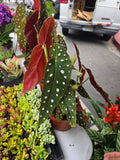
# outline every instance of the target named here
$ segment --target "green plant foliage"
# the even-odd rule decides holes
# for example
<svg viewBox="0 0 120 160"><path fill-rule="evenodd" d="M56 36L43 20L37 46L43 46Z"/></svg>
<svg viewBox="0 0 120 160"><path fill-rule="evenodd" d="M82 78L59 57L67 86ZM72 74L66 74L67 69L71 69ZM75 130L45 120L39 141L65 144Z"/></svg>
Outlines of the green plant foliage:
<svg viewBox="0 0 120 160"><path fill-rule="evenodd" d="M81 127L86 128L86 124L85 115L84 111L77 111L76 118L77 118L77 122Z"/></svg>
<svg viewBox="0 0 120 160"><path fill-rule="evenodd" d="M15 31L17 34L17 38L19 42L25 51L26 47L26 41L24 33L24 30L26 22L25 7L23 3L20 3L17 8L16 11L16 13L14 17L15 27Z"/></svg>
<svg viewBox="0 0 120 160"><path fill-rule="evenodd" d="M45 149L44 146L47 144L51 143L55 143L55 140L53 135L51 135L51 130L50 132L51 125L49 120L44 121L44 123L39 126L38 127L39 110L38 112L37 104L34 100L32 103L33 97L39 98L40 94L39 90L34 89L18 98L20 91L21 93L22 85L21 83L20 85L13 88L10 87L6 88L2 86L0 88L0 131L1 129L0 138L0 155L3 159L7 159L13 156L15 160L21 160L19 159L26 160L30 159L35 160L43 160L47 158L49 154ZM36 111L35 109L36 115L32 114L34 108L37 108ZM37 114L37 119L36 117Z"/></svg>
<svg viewBox="0 0 120 160"><path fill-rule="evenodd" d="M91 139L92 140L98 143L99 144L104 144L105 143L105 139L103 135L98 131L89 129L87 129L87 132Z"/></svg>
<svg viewBox="0 0 120 160"><path fill-rule="evenodd" d="M71 87L68 87L67 90L64 95L60 102L60 106L63 113L66 114L68 120L70 125L73 127L77 126L76 125L76 99L74 95L74 93Z"/></svg>
<svg viewBox="0 0 120 160"><path fill-rule="evenodd" d="M11 41L11 37L9 37L9 34L14 31L14 27L12 23L7 23L9 24L4 25L6 26L0 27L0 45L7 44L10 39Z"/></svg>
<svg viewBox="0 0 120 160"><path fill-rule="evenodd" d="M53 7L53 3L50 1L46 1L46 6L48 17L52 16L51 15L56 13Z"/></svg>
<svg viewBox="0 0 120 160"><path fill-rule="evenodd" d="M78 83L75 89L76 89L79 94L83 97L89 99L91 99L89 95L85 89L82 85ZM71 78L70 83L71 85L74 86L76 85L76 81L72 79ZM75 88L73 88L73 89L74 89Z"/></svg>
<svg viewBox="0 0 120 160"><path fill-rule="evenodd" d="M120 152L120 130L118 130L116 143L116 151Z"/></svg>
<svg viewBox="0 0 120 160"><path fill-rule="evenodd" d="M93 118L93 116L90 117L91 120L97 129L93 130L94 129L86 129L87 132L93 143L93 154L91 160L93 159L96 160L103 160L104 156L104 154L109 152L120 151L120 133L118 127L119 129L119 124L118 126L116 125L117 126L116 128L111 126L110 124L105 122L103 118L103 115L100 115L101 113L100 109L98 105L98 104L101 105L101 103L97 102L97 103L93 101L91 101L96 111L101 118Z"/></svg>
<svg viewBox="0 0 120 160"><path fill-rule="evenodd" d="M97 127L101 132L102 130L106 125L103 119L99 118L95 118L97 119L93 119L94 125L95 123Z"/></svg>
<svg viewBox="0 0 120 160"><path fill-rule="evenodd" d="M2 46L0 46L0 61L4 61L4 60L12 57L13 55L13 50L12 49L8 49Z"/></svg>
<svg viewBox="0 0 120 160"><path fill-rule="evenodd" d="M63 96L69 84L69 82L71 74L71 62L69 57L66 51L66 49L59 44L54 44L51 48L50 53L51 51L51 56L53 57L47 64L45 71L44 83L44 87L43 89L41 102L40 113L40 122L43 122L46 118L47 117L52 113L55 108L56 107ZM47 103L47 107L46 105ZM65 62L67 63L64 63Z"/></svg>
<svg viewBox="0 0 120 160"><path fill-rule="evenodd" d="M97 101L91 99L89 100L92 105L94 108L99 118L100 117L101 119L102 112L99 106L101 105L102 106L104 104L101 104Z"/></svg>
<svg viewBox="0 0 120 160"><path fill-rule="evenodd" d="M62 45L61 46L65 48L67 51L67 46L65 41L65 37L63 35L59 34L57 35L58 39L58 43Z"/></svg>

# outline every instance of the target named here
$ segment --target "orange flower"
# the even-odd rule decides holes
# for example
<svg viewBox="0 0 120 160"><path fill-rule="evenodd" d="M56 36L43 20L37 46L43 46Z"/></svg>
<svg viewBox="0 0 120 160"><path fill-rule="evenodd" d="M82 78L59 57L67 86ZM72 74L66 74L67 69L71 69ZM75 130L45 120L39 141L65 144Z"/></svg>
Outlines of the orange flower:
<svg viewBox="0 0 120 160"><path fill-rule="evenodd" d="M118 123L120 123L120 116L119 105L116 104L116 105L111 104L111 107L109 108L106 106L103 107L107 110L106 115L107 116L103 118L105 122L110 124L113 128L115 128L115 124Z"/></svg>

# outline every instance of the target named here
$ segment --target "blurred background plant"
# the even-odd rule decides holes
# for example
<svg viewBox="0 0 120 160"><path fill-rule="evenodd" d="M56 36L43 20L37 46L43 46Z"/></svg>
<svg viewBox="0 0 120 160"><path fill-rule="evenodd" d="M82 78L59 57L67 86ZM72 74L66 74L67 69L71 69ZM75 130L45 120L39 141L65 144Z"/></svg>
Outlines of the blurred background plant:
<svg viewBox="0 0 120 160"><path fill-rule="evenodd" d="M7 6L1 3L0 4L0 45L4 45L8 43L9 43L9 42L11 38L9 36L10 33L14 31L14 24L13 17L15 14L16 13Z"/></svg>
<svg viewBox="0 0 120 160"><path fill-rule="evenodd" d="M15 79L21 76L22 74L22 68L20 68L20 59L15 57L14 55L13 58L6 59L5 62L5 63L1 61L0 62L0 66L3 71L6 71L3 73L6 73L4 77L5 77L6 81L7 80Z"/></svg>
<svg viewBox="0 0 120 160"><path fill-rule="evenodd" d="M0 47L0 61L4 61L5 59L12 58L13 54L14 54L13 49L9 49L5 47L1 46Z"/></svg>

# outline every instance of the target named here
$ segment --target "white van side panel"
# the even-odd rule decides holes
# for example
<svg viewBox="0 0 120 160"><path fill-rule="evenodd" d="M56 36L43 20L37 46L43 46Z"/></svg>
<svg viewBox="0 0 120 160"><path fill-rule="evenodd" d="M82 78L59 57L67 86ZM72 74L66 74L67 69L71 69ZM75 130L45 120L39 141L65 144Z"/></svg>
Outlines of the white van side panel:
<svg viewBox="0 0 120 160"><path fill-rule="evenodd" d="M67 20L70 20L72 16L72 10L73 10L73 7L70 8L69 5L70 5L68 2L67 4L60 4L60 19L67 19ZM73 3L72 3L73 4ZM72 5L73 6L73 5Z"/></svg>
<svg viewBox="0 0 120 160"><path fill-rule="evenodd" d="M120 28L120 0L96 0L95 8L94 11L93 18L91 21L79 20L74 20L72 19L72 15L74 4L74 0L68 0L68 3L60 3L60 18L59 20L62 27L62 28L79 30L86 31L88 31L98 33L113 35L113 34L117 33Z"/></svg>
<svg viewBox="0 0 120 160"><path fill-rule="evenodd" d="M93 24L102 23L104 25L109 24L114 25L118 25L116 26L120 25L120 11L119 6L120 8L120 3L117 2L120 1L120 0L97 0L96 5L94 12L93 21L92 19Z"/></svg>

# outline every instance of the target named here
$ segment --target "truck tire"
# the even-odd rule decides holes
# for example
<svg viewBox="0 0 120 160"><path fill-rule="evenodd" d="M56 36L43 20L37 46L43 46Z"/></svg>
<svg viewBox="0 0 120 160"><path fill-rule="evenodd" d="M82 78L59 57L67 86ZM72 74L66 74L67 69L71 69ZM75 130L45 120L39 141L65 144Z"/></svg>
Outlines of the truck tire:
<svg viewBox="0 0 120 160"><path fill-rule="evenodd" d="M68 35L68 28L62 28L62 31L63 35Z"/></svg>
<svg viewBox="0 0 120 160"><path fill-rule="evenodd" d="M104 34L103 36L103 40L107 41L110 40L111 36L112 35Z"/></svg>

